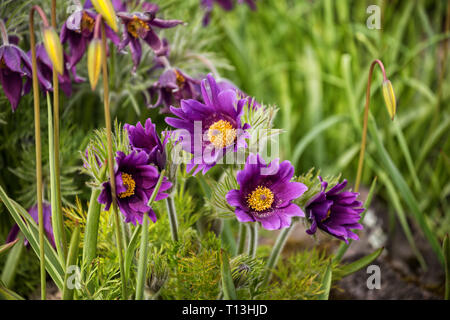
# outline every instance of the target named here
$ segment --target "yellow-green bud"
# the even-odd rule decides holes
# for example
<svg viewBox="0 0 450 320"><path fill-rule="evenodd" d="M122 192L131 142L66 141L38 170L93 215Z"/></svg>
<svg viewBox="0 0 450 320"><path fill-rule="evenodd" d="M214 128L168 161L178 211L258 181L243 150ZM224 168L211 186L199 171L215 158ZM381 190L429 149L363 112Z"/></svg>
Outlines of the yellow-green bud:
<svg viewBox="0 0 450 320"><path fill-rule="evenodd" d="M391 118L393 120L396 113L396 100L395 95L392 84L389 80L385 80L382 85L382 89L386 107Z"/></svg>
<svg viewBox="0 0 450 320"><path fill-rule="evenodd" d="M103 48L100 39L93 39L89 45L88 50L87 57L88 75L92 90L94 90L96 86L98 81L102 63L103 55Z"/></svg>
<svg viewBox="0 0 450 320"><path fill-rule="evenodd" d="M58 35L52 27L45 27L43 33L43 41L46 52L49 57L56 72L62 75L64 72L64 68L63 51L61 43Z"/></svg>
<svg viewBox="0 0 450 320"><path fill-rule="evenodd" d="M118 29L114 8L110 0L91 0L91 2L94 7L98 13L100 13L103 18L110 27L117 33Z"/></svg>

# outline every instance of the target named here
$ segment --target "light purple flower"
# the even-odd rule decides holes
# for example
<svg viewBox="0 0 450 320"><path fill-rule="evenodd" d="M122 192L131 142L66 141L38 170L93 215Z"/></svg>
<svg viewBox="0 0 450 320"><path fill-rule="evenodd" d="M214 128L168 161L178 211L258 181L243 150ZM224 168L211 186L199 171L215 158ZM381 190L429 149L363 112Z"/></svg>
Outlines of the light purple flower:
<svg viewBox="0 0 450 320"><path fill-rule="evenodd" d="M148 155L143 151L138 152L134 151L127 155L125 153L118 151L116 158L115 172L116 188L116 196L118 207L125 218L124 222L130 222L136 225L136 222L142 224L142 220L145 213L147 213L152 221L156 222L157 218L155 213L148 203L159 178L159 173L156 167L148 164ZM109 181L102 184L103 188L98 198L98 202L105 205L105 210L109 210L112 202L111 185ZM163 192L170 188L172 184L165 177L156 196L155 201L167 198L168 194Z"/></svg>
<svg viewBox="0 0 450 320"><path fill-rule="evenodd" d="M267 165L262 157L258 155L250 154L243 169L237 173L237 179L240 189L234 189L229 191L226 196L226 200L231 206L235 207L235 212L237 219L241 222L260 222L265 229L271 230L284 228L290 226L292 217L296 216L303 217L304 214L300 207L292 202L294 200L300 197L307 189L305 185L299 182L291 182L294 172L294 168L289 161L283 161L280 164L278 158Z"/></svg>
<svg viewBox="0 0 450 320"><path fill-rule="evenodd" d="M194 167L198 166L193 173L194 175L203 169L203 175L230 151L236 151L240 148L246 148L248 143L244 140L249 138L249 134L246 130L250 127L248 124L242 124L241 119L243 112L243 107L246 103L246 99L238 99L236 91L232 90L220 90L211 74L201 82L201 91L204 103L198 101L193 99L185 100L181 100L181 108L170 107L171 112L180 119L168 117L164 120L173 127L178 128L182 139L181 143L184 150L194 155L193 159L187 165L187 170L191 171ZM209 82L210 92L207 91L206 83Z"/></svg>
<svg viewBox="0 0 450 320"><path fill-rule="evenodd" d="M363 229L363 227L359 222L361 213L365 210L362 206L362 202L357 200L359 193L347 191L343 191L347 183L347 179L339 183L326 192L328 183L320 177L321 185L321 191L310 200L308 202L305 208L307 216L312 222L311 226L306 232L311 235L315 233L318 228L348 243L348 239L359 240L359 236L350 230L354 229Z"/></svg>

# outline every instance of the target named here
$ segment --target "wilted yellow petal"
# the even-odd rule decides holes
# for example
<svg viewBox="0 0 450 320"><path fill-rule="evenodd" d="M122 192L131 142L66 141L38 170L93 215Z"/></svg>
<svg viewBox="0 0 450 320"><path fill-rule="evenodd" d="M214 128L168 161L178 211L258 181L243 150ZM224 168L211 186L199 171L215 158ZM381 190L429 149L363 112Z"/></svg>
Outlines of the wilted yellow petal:
<svg viewBox="0 0 450 320"><path fill-rule="evenodd" d="M98 81L102 63L103 53L103 49L100 40L95 39L89 44L87 56L88 75L92 90L94 90L96 86Z"/></svg>
<svg viewBox="0 0 450 320"><path fill-rule="evenodd" d="M387 80L383 82L382 89L385 102L388 112L392 120L393 120L394 117L396 113L396 100L395 95L392 84L389 80Z"/></svg>
<svg viewBox="0 0 450 320"><path fill-rule="evenodd" d="M116 20L116 16L113 5L112 4L110 0L91 0L91 2L98 13L102 14L101 15L105 20L108 25L116 32L118 31L118 28Z"/></svg>
<svg viewBox="0 0 450 320"><path fill-rule="evenodd" d="M55 69L58 73L62 75L64 71L63 49L58 35L52 27L46 27L43 32L43 40L45 49Z"/></svg>

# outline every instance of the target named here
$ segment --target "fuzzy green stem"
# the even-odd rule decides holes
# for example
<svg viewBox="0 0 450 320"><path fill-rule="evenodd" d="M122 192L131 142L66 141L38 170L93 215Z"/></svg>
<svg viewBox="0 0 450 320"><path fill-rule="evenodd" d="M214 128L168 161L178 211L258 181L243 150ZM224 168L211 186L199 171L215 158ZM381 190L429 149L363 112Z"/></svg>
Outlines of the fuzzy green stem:
<svg viewBox="0 0 450 320"><path fill-rule="evenodd" d="M92 188L91 194L87 216L85 234L84 240L83 257L82 265L84 269L92 262L96 255L97 242L98 236L99 220L100 216L101 206L97 199L100 194L101 190L100 189Z"/></svg>
<svg viewBox="0 0 450 320"><path fill-rule="evenodd" d="M369 111L370 97L370 93L371 81L374 68L378 63L382 71L383 75L383 79L386 81L387 79L385 70L383 65L381 61L377 59L373 61L370 67L368 78L368 83L367 85L365 107L362 138L358 166L354 192L358 192L360 184L362 173L366 145L367 131L368 119Z"/></svg>
<svg viewBox="0 0 450 320"><path fill-rule="evenodd" d="M36 187L38 210L39 236L39 247L40 269L41 291L41 299L46 300L46 275L45 266L44 237L43 203L42 164L41 144L40 125L40 110L39 91L37 73L36 44L34 25L34 12L36 11L41 15L45 25L46 18L41 8L34 6L30 9L29 20L30 44L32 56L32 77L33 93L34 107L35 129L36 164Z"/></svg>
<svg viewBox="0 0 450 320"><path fill-rule="evenodd" d="M246 240L247 232L247 228L243 223L239 224L239 240L238 244L237 255L242 254L244 251Z"/></svg>
<svg viewBox="0 0 450 320"><path fill-rule="evenodd" d="M263 276L262 285L265 286L270 280L272 273L273 269L276 265L278 261L280 255L291 232L295 224L293 221L290 226L281 230L277 238L276 242L268 259L266 266L265 274Z"/></svg>
<svg viewBox="0 0 450 320"><path fill-rule="evenodd" d="M256 251L258 243L258 225L256 222L254 223L246 225L248 226L249 241L248 246L248 255L253 258L256 256Z"/></svg>
<svg viewBox="0 0 450 320"><path fill-rule="evenodd" d="M138 265L138 270L136 286L136 291L135 300L142 300L144 292L144 286L146 279L147 267L148 245L148 232L149 218L147 213L145 213L143 219L143 224L141 234L141 238L140 251ZM151 206L158 193L161 186L164 176L164 169L161 173L157 183L155 187L149 200L148 205Z"/></svg>
<svg viewBox="0 0 450 320"><path fill-rule="evenodd" d="M107 137L108 161L108 166L112 197L112 208L114 219L115 232L118 251L121 280L122 290L122 299L127 300L127 281L125 275L124 265L123 246L122 233L121 233L119 213L117 208L116 189L116 184L114 170L114 163L112 141L112 136L111 119L109 101L109 84L106 52L107 52L104 23L101 24L101 29L103 52L102 63L104 103L104 110L106 127Z"/></svg>
<svg viewBox="0 0 450 320"><path fill-rule="evenodd" d="M57 71L53 67L53 134L54 150L53 154L54 160L55 189L56 201L56 208L53 208L53 219L55 242L56 242L58 254L64 262L67 255L67 243L64 225L64 220L62 212L61 190L60 183L60 158L59 153L60 146L59 131L59 83ZM56 19L56 0L52 0L51 13L51 21L52 27L56 30L57 26Z"/></svg>
<svg viewBox="0 0 450 320"><path fill-rule="evenodd" d="M4 23L2 19L0 19L0 31L2 38L3 41L3 45L9 45L9 41L6 28Z"/></svg>
<svg viewBox="0 0 450 320"><path fill-rule="evenodd" d="M178 227L177 216L174 201L172 196L168 196L170 197L166 198L166 203L168 214L170 225L172 237L172 240L176 242L179 240L178 235Z"/></svg>

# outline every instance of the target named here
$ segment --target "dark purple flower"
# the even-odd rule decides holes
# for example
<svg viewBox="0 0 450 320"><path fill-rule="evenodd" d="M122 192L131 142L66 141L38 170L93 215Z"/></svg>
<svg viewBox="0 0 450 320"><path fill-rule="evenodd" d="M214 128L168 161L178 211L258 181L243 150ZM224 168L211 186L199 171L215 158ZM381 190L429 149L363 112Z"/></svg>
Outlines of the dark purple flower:
<svg viewBox="0 0 450 320"><path fill-rule="evenodd" d="M307 216L312 222L311 226L306 232L311 235L315 233L318 228L326 232L347 243L349 238L355 240L359 239L357 235L350 230L355 229L362 229L363 227L359 222L361 213L365 210L362 206L362 202L357 200L359 193L347 191L342 191L347 183L347 179L339 183L326 192L328 183L319 177L322 186L321 191L310 200L308 202L305 208Z"/></svg>
<svg viewBox="0 0 450 320"><path fill-rule="evenodd" d="M43 44L36 45L36 53L37 67L39 71L40 77L40 81L44 91L52 91L53 87L47 88L44 86L47 82L52 84L53 74L53 65L47 53ZM76 68L74 65L71 69L71 73L67 68L68 65L64 64L64 71L63 75L58 75L59 85L63 92L68 96L70 96L72 92L72 82L70 74L72 73L75 82L81 82L85 80L77 76L76 72ZM31 51L29 51L28 56L31 60ZM64 58L65 62L68 58L64 53Z"/></svg>
<svg viewBox="0 0 450 320"><path fill-rule="evenodd" d="M88 0L85 5L84 9L77 11L68 17L62 27L60 36L62 44L63 43L69 42L70 53L69 60L69 68L74 67L81 59L94 35L94 27L97 14L86 9L92 7L89 0ZM116 45L120 45L120 37L107 25L105 25L105 35Z"/></svg>
<svg viewBox="0 0 450 320"><path fill-rule="evenodd" d="M305 185L299 182L291 182L294 172L294 168L289 161L284 161L280 163L278 159L273 161L267 166L263 158L258 155L250 154L243 169L237 173L237 181L241 189L234 189L229 191L226 196L226 200L230 205L235 207L235 212L237 219L241 222L250 222L259 221L265 229L272 230L288 227L291 223L291 218L294 216L304 217L304 214L300 207L292 202L303 194L308 189Z"/></svg>
<svg viewBox="0 0 450 320"><path fill-rule="evenodd" d="M153 108L162 105L160 113L168 113L170 105L179 106L182 99L198 99L200 95L200 81L192 78L187 75L180 70L175 68L169 68L163 72L156 83L149 88L150 98L157 96L155 104L149 104L149 107Z"/></svg>
<svg viewBox="0 0 450 320"><path fill-rule="evenodd" d="M44 202L43 205L43 212L44 230L46 234L48 239L53 247L56 248L53 231L52 222L52 215L51 204ZM6 239L6 243L12 242L16 239L18 234L20 230L17 224L12 227L12 228ZM38 209L37 204L29 208L28 212L35 222L39 225L38 213ZM29 243L27 239L25 239L25 245L29 248Z"/></svg>
<svg viewBox="0 0 450 320"><path fill-rule="evenodd" d="M159 178L159 171L153 166L148 164L148 156L144 151L138 152L134 151L127 155L119 151L117 152L115 169L116 191L118 206L125 217L125 222L130 222L136 225L136 222L142 224L143 214L147 213L152 221L156 222L156 216L152 208L147 204L151 196ZM109 210L112 201L111 188L109 181L102 184L103 188L101 193L97 201L105 205L105 210ZM169 189L172 185L165 177L155 198L155 201L167 198L168 194L163 192Z"/></svg>
<svg viewBox="0 0 450 320"><path fill-rule="evenodd" d="M166 142L167 144L167 138L162 142L156 131L156 126L152 122L150 118L148 118L145 123L145 128L139 121L136 126L134 126L125 123L124 128L128 131L128 135L130 144L133 150L139 151L143 151L147 154L148 158L147 163L156 165L160 170L164 169L166 160L165 147Z"/></svg>
<svg viewBox="0 0 450 320"><path fill-rule="evenodd" d="M5 95L11 103L11 107L13 112L17 109L18 104L22 95L29 91L29 87L23 85L23 79L31 80L31 61L25 53L20 48L13 44L6 44L1 46L0 47L0 81Z"/></svg>
<svg viewBox="0 0 450 320"><path fill-rule="evenodd" d="M159 8L155 5L149 4L143 8L148 11L144 13L136 12L132 13L122 12L116 13L124 25L123 39L119 46L119 50L121 50L130 44L130 48L134 65L133 71L135 71L140 62L142 54L142 49L140 39L144 40L156 53L163 54L161 51L162 46L162 42L154 30L154 28L171 28L183 23L179 20L163 20L155 17Z"/></svg>
<svg viewBox="0 0 450 320"><path fill-rule="evenodd" d="M193 99L181 100L181 108L170 107L171 112L181 119L168 117L164 120L171 126L178 128L182 139L181 143L184 150L194 155L190 163L187 164L187 170L190 171L197 165L198 165L193 174L197 174L202 169L204 174L229 152L234 150L236 152L238 148L246 148L247 146L245 139L250 137L246 130L251 126L241 123L241 118L243 114L243 107L246 103L246 99L238 99L236 91L232 90L228 90L220 91L212 75L208 75L201 83L201 91L204 103L198 101ZM209 84L210 92L209 94L206 88L207 81Z"/></svg>

